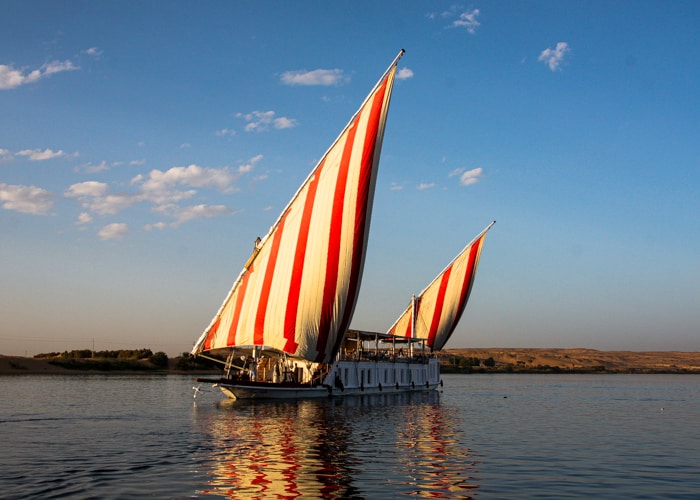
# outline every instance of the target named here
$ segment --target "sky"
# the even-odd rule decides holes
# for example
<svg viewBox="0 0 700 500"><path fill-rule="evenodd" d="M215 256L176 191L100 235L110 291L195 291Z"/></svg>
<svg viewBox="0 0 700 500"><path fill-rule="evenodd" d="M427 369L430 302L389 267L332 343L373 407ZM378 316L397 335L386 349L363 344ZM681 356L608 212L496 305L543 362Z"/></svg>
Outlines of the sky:
<svg viewBox="0 0 700 500"><path fill-rule="evenodd" d="M4 0L0 22L0 354L27 355L77 349L115 350L146 347L173 356L189 350L213 317L252 250L255 238L264 234L402 47L385 135L363 280L351 327L385 332L408 304L478 232L496 219L486 238L470 302L447 348L526 347L587 348L605 350L700 350L700 45L700 3L693 1L478 1L469 3L408 1L120 2Z"/></svg>

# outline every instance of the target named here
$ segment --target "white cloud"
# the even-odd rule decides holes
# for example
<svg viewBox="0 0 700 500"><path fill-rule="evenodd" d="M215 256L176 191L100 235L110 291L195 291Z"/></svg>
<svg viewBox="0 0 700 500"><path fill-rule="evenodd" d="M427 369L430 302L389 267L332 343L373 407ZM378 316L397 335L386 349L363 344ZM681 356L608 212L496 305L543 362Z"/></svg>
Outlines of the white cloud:
<svg viewBox="0 0 700 500"><path fill-rule="evenodd" d="M178 185L196 187L214 187L220 191L224 192L229 191L230 187L239 176L231 172L229 168L206 168L193 164L186 167L173 167L164 172L157 169L152 170L148 175L148 179L143 182L141 186L141 190L145 195L163 193L172 187ZM138 175L132 179L132 184L138 184L143 180L143 176Z"/></svg>
<svg viewBox="0 0 700 500"><path fill-rule="evenodd" d="M216 135L222 137L229 136L227 137L232 137L236 135L236 131L231 129L225 128L224 128L217 131L216 130Z"/></svg>
<svg viewBox="0 0 700 500"><path fill-rule="evenodd" d="M91 212L101 215L115 214L139 201L141 196L126 193L116 194L108 194L109 188L107 184L95 181L87 181L71 185L64 193L64 197L76 198L81 207Z"/></svg>
<svg viewBox="0 0 700 500"><path fill-rule="evenodd" d="M12 153L8 150L0 148L0 162L9 161L13 159L13 157Z"/></svg>
<svg viewBox="0 0 700 500"><path fill-rule="evenodd" d="M30 71L27 73L22 69L16 69L10 65L0 65L0 90L8 90L16 88L22 85L33 83L51 74L67 71L77 70L80 67L75 66L70 60L64 61L53 61L43 65L38 69Z"/></svg>
<svg viewBox="0 0 700 500"><path fill-rule="evenodd" d="M192 165L185 167L174 167L164 171L153 169L146 175L136 175L131 179L132 192L111 194L108 184L96 181L87 181L73 184L64 191L64 197L75 199L84 211L80 215L76 224L81 225L91 222L93 215L113 215L138 203L147 203L151 205L151 210L175 220L170 223L160 222L143 226L145 230L160 229L167 227L176 227L185 222L195 219L228 215L232 213L226 206L201 204L182 208L179 203L195 196L198 192L197 188L212 188L225 193L235 192L235 182L241 175L251 172L263 156L259 154L237 168L208 168ZM107 239L126 236L126 224L122 230L119 226L108 225L100 231L100 237Z"/></svg>
<svg viewBox="0 0 700 500"><path fill-rule="evenodd" d="M177 226L185 222L201 218L210 218L233 214L232 211L227 207L223 205L209 205L200 204L200 205L184 207L178 209L172 214L176 219L173 225Z"/></svg>
<svg viewBox="0 0 700 500"><path fill-rule="evenodd" d="M480 167L465 171L460 175L460 184L464 186L475 184L479 181L483 174L483 169Z"/></svg>
<svg viewBox="0 0 700 500"><path fill-rule="evenodd" d="M80 197L87 196L96 197L105 195L109 189L107 184L105 183L94 181L84 181L86 182L77 183L72 185L65 191L64 195L67 197Z"/></svg>
<svg viewBox="0 0 700 500"><path fill-rule="evenodd" d="M477 19L480 13L479 9L473 9L458 13L458 18L451 23L450 27L459 28L464 28L472 35L476 33L476 29L480 26L480 22ZM451 17L458 12L454 9L443 13L441 17Z"/></svg>
<svg viewBox="0 0 700 500"><path fill-rule="evenodd" d="M102 240L117 239L121 239L125 237L128 232L128 225L125 223L112 223L105 226L98 231L98 235Z"/></svg>
<svg viewBox="0 0 700 500"><path fill-rule="evenodd" d="M414 74L412 70L408 68L404 67L404 68L399 69L396 74L396 78L400 80L403 80L411 78L415 75Z"/></svg>
<svg viewBox="0 0 700 500"><path fill-rule="evenodd" d="M81 212L83 213L80 213L76 222L74 223L77 225L81 225L86 224L92 222L93 218L90 214L86 212Z"/></svg>
<svg viewBox="0 0 700 500"><path fill-rule="evenodd" d="M277 129L283 129L292 128L296 126L297 120L285 117L280 117L273 120L273 126Z"/></svg>
<svg viewBox="0 0 700 500"><path fill-rule="evenodd" d="M435 183L420 183L417 187L418 190L426 190L435 187Z"/></svg>
<svg viewBox="0 0 700 500"><path fill-rule="evenodd" d="M538 61L544 62L549 67L551 71L557 71L563 62L565 55L571 50L566 42L557 42L555 49L548 48L543 51L538 58Z"/></svg>
<svg viewBox="0 0 700 500"><path fill-rule="evenodd" d="M70 71L80 69L71 62L72 61L67 60L65 61L53 61L42 66L43 72L43 76L61 72L66 71Z"/></svg>
<svg viewBox="0 0 700 500"><path fill-rule="evenodd" d="M277 129L284 129L296 126L296 120L291 118L283 117L275 117L275 111L255 111L246 114L238 113L235 116L248 122L243 129L248 132L257 131L255 132L267 131L271 126Z"/></svg>
<svg viewBox="0 0 700 500"><path fill-rule="evenodd" d="M390 190L394 191L403 190L403 185L400 184L395 182L392 182L390 188Z"/></svg>
<svg viewBox="0 0 700 500"><path fill-rule="evenodd" d="M54 196L51 192L35 186L11 185L0 183L0 202L2 202L2 208L19 212L38 215L46 215L53 206L53 200Z"/></svg>
<svg viewBox="0 0 700 500"><path fill-rule="evenodd" d="M168 227L175 228L186 222L203 218L210 218L231 215L235 213L224 205L210 205L201 204L193 206L181 207L174 205L165 205L155 208L154 212L162 214L176 219L171 223L162 222L144 225L144 230L149 231L155 229L162 230Z"/></svg>
<svg viewBox="0 0 700 500"><path fill-rule="evenodd" d="M81 169L87 173L96 173L106 171L110 169L110 167L104 159L100 164L96 165L89 163L83 166Z"/></svg>
<svg viewBox="0 0 700 500"><path fill-rule="evenodd" d="M91 47L87 49L80 52L83 54L85 54L95 58L98 59L102 56L103 52L102 50L97 47Z"/></svg>
<svg viewBox="0 0 700 500"><path fill-rule="evenodd" d="M263 157L263 155L257 155L249 160L247 163L243 164L238 167L238 172L242 174L251 172L254 168L255 164L259 162Z"/></svg>
<svg viewBox="0 0 700 500"><path fill-rule="evenodd" d="M284 72L281 77L281 81L287 85L303 85L307 86L314 85L330 86L335 85L340 85L349 82L350 78L345 76L343 70L339 69L318 69L310 71L302 70Z"/></svg>
<svg viewBox="0 0 700 500"><path fill-rule="evenodd" d="M64 152L63 150L55 151L47 148L43 151L39 149L23 150L16 153L17 156L26 156L29 160L34 161L41 161L64 157L65 158L70 158L79 156L78 153L69 154Z"/></svg>
<svg viewBox="0 0 700 500"><path fill-rule="evenodd" d="M144 230L149 231L156 229L162 230L166 228L168 226L166 223L162 222L158 222L158 223L144 225Z"/></svg>

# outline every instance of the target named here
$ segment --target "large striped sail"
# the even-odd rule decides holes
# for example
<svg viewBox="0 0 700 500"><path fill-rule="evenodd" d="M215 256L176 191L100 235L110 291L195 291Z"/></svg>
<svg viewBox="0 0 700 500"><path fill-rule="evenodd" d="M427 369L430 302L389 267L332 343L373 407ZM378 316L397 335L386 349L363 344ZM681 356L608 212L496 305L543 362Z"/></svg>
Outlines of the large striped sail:
<svg viewBox="0 0 700 500"><path fill-rule="evenodd" d="M426 339L427 346L433 351L441 350L448 341L460 319L469 298L476 274L481 251L487 231L494 225L495 221L490 224L456 256L453 260L411 303L388 331L390 335L422 339Z"/></svg>
<svg viewBox="0 0 700 500"><path fill-rule="evenodd" d="M234 283L223 304L192 350L193 354L233 347L250 348L260 346L310 361L329 362L339 348L354 312L363 270L382 141L397 64L403 53L403 49L390 66L345 128L304 182L268 233L256 246L255 251Z"/></svg>

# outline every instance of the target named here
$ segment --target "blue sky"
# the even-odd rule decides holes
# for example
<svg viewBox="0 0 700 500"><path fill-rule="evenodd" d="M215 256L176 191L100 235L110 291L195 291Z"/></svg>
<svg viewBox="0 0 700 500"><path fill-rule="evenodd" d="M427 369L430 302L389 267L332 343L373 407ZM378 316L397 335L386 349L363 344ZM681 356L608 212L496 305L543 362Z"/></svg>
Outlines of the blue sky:
<svg viewBox="0 0 700 500"><path fill-rule="evenodd" d="M400 64L386 131L362 288L352 327L385 331L419 291L491 220L499 221L486 238L479 271L465 315L447 347L578 347L633 350L700 350L700 84L699 4L695 2L595 1L401 2L114 2L4 1L0 21L0 322L0 353L21 355L83 348L110 349L146 347L173 355L189 350L213 316L252 249L254 238L263 235L401 48L407 51Z"/></svg>

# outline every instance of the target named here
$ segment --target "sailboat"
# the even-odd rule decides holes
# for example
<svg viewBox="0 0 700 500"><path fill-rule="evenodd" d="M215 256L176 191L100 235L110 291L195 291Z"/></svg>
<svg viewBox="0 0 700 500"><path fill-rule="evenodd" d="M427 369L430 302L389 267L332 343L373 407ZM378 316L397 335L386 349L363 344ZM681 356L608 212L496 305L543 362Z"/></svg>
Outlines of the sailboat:
<svg viewBox="0 0 700 500"><path fill-rule="evenodd" d="M223 363L224 375L220 378L199 378L198 382L209 382L219 387L226 396L237 399L313 398L345 395L434 389L440 381L439 360L426 354L426 340L416 336L349 330L360 288L367 246L380 154L397 65L405 51L401 50L348 123L297 191L264 238L256 240L253 251L213 319L194 345L191 354Z"/></svg>
<svg viewBox="0 0 700 500"><path fill-rule="evenodd" d="M434 279L418 296L414 296L402 315L396 320L387 333L392 336L423 339L431 352L441 351L454 331L464 311L472 289L486 233L496 223L493 221L471 241L460 252Z"/></svg>

